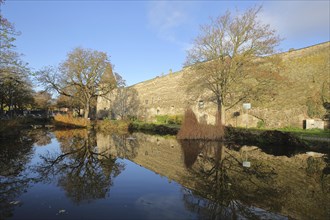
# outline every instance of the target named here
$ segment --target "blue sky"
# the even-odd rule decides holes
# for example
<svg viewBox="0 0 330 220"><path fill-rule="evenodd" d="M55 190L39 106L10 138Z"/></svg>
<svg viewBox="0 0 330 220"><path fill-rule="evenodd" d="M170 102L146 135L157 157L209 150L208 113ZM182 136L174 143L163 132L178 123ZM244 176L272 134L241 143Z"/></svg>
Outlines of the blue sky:
<svg viewBox="0 0 330 220"><path fill-rule="evenodd" d="M186 52L199 32L199 26L209 22L209 18L221 15L228 9L234 12L238 9L242 11L257 4L263 4L263 9L259 16L262 21L278 31L281 37L285 38L278 49L283 52L291 48L300 48L323 42L329 41L329 14L330 8L329 1L16 1L7 0L1 7L1 12L7 19L15 24L16 29L22 33L16 40L17 51L24 54L23 60L29 63L32 70L36 70L49 65L56 65L65 60L66 54L76 47L89 48L105 52L109 55L116 72L120 73L126 81L130 85L168 73L171 68L175 72L181 69L185 60Z"/></svg>

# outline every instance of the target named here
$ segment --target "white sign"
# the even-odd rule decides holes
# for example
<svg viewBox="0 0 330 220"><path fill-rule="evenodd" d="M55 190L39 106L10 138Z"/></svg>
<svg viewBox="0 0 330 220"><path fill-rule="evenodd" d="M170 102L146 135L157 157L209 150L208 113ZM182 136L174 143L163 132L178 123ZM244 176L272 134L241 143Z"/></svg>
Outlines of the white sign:
<svg viewBox="0 0 330 220"><path fill-rule="evenodd" d="M250 167L251 165L252 164L248 161L243 161L243 165L242 163L243 167Z"/></svg>
<svg viewBox="0 0 330 220"><path fill-rule="evenodd" d="M243 103L243 108L247 110L250 109L251 109L251 103Z"/></svg>

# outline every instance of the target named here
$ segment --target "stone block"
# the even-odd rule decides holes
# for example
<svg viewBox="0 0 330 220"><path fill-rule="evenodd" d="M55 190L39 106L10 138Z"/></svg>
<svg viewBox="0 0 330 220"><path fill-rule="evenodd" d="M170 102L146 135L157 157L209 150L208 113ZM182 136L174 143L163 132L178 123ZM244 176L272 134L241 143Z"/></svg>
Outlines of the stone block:
<svg viewBox="0 0 330 220"><path fill-rule="evenodd" d="M306 119L305 122L305 129L312 129L316 128L319 129L324 129L324 121L320 119Z"/></svg>

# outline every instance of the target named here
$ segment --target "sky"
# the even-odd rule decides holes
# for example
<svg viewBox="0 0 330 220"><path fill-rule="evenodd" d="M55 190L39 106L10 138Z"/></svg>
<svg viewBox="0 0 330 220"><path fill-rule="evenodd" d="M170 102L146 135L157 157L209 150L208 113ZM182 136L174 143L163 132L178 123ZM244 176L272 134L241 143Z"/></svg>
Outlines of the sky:
<svg viewBox="0 0 330 220"><path fill-rule="evenodd" d="M283 40L277 49L282 52L293 48L297 49L328 41L330 40L330 26L329 21L330 5L329 1L175 1L78 1L66 1L62 0L50 1L7 0L1 7L1 14L15 25L16 30L21 32L15 43L17 51L25 55L21 58L28 63L33 72L45 66L56 66L65 60L68 53L77 47L86 48L106 52L114 66L114 71L119 73L126 81L127 85L132 85L167 73L171 70L175 72L181 70L186 58L186 52L192 45L194 39L198 35L200 26L209 23L211 18L223 15L227 10L234 12L243 11L257 5L264 6L258 17L263 24L269 24L271 28L275 29Z"/></svg>

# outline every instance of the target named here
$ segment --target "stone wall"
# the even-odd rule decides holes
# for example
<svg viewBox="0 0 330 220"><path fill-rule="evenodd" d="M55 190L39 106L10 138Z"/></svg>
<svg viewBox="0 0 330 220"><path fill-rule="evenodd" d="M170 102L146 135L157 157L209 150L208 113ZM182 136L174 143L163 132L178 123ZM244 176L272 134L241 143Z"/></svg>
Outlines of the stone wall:
<svg viewBox="0 0 330 220"><path fill-rule="evenodd" d="M277 96L273 99L262 103L258 103L251 100L252 107L249 111L243 110L242 103L238 103L238 105L226 112L226 124L234 126L249 127L263 126L270 127L284 127L286 126L303 127L303 120L309 118L307 101L309 99L316 100L312 107L317 107L320 117L326 112L319 100L322 87L327 82L330 86L330 79L329 75L330 69L330 42L326 42L321 44L280 54L283 59L284 68L281 74L287 83L280 88ZM193 76L189 68L184 68L183 70L163 76L161 76L130 86L136 90L139 101L139 111L136 113L139 118L150 122L155 120L155 115L183 115L186 108L191 107L196 114L199 120L205 120L209 123L214 123L215 119L216 106L214 103L206 101L207 94L201 92L197 98L186 92L190 81ZM111 108L111 95L107 98L98 97L97 110L99 117Z"/></svg>

